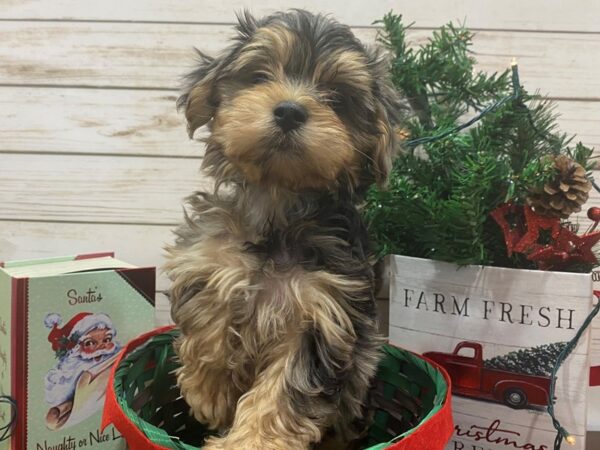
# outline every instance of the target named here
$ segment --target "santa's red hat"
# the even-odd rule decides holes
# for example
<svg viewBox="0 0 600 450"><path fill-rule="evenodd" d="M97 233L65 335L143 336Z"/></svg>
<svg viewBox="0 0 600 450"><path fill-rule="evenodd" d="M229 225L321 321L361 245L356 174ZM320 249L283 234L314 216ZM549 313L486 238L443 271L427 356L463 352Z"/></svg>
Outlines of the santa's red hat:
<svg viewBox="0 0 600 450"><path fill-rule="evenodd" d="M48 336L48 340L51 344L54 351L59 355L75 347L81 338L94 329L108 329L115 332L111 319L108 315L101 313L96 314L88 312L82 312L73 316L62 328L58 328L62 321L61 315L54 313L48 314L43 323L51 330Z"/></svg>

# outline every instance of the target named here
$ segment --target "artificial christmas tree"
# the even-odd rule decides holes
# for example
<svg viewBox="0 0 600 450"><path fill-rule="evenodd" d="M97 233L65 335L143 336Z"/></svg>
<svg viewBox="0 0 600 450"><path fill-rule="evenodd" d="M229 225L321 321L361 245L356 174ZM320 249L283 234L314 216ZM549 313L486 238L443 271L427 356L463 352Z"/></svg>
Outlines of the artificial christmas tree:
<svg viewBox="0 0 600 450"><path fill-rule="evenodd" d="M473 35L467 30L450 24L435 32L429 41L417 49L411 48L406 39L406 28L398 15L389 14L383 19L384 31L380 39L392 52L392 80L414 111L404 130L410 138L404 142L401 153L395 161L387 188L372 187L364 213L381 256L393 253L458 263L534 269L539 267L519 252L508 255L504 237L490 213L503 204L533 205L537 215L567 218L584 204L591 186L586 173L592 166L592 150L580 143L572 144L573 138L556 130L556 116L553 103L536 94L529 94L520 84L516 65L501 74L487 74L473 70L476 62L469 49ZM593 265L583 266L575 264L565 270L588 272ZM540 243L552 245L552 239ZM473 115L473 119L465 120L466 115Z"/></svg>

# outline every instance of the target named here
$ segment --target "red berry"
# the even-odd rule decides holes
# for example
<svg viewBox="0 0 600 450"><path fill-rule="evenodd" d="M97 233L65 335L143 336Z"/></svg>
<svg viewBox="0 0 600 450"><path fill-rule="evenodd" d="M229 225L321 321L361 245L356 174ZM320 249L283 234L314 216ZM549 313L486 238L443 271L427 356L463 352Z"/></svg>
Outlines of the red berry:
<svg viewBox="0 0 600 450"><path fill-rule="evenodd" d="M588 218L593 221L595 222L599 222L600 220L600 207L592 207L588 209L587 214Z"/></svg>

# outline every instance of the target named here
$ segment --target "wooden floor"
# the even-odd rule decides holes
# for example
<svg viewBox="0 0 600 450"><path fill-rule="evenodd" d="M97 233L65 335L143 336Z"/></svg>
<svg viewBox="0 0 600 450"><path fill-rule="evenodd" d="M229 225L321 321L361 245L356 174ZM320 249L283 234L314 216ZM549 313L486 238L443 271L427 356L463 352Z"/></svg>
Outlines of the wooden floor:
<svg viewBox="0 0 600 450"><path fill-rule="evenodd" d="M501 2L466 0L443 2L436 0L381 0L369 3L363 0L300 1L268 0L250 2L193 0L170 2L158 0L106 0L99 2L80 0L0 0L0 260L29 258L112 249L121 258L139 264L161 265L163 244L172 240L171 231L181 218L181 198L206 184L199 171L203 150L201 143L187 139L183 118L174 110L180 76L192 67L192 45L213 54L223 48L231 35L235 11L249 5L257 15L294 6L329 13L352 26L359 38L373 44L376 32L371 24L392 9L403 13L407 22L416 22L410 36L415 43L424 41L433 28L453 19L464 20L477 34L473 49L483 70L504 70L513 56L518 59L523 83L531 90L538 89L556 99L562 130L577 134L584 143L600 148L600 4L599 0L579 0L569 3L562 0L505 0ZM163 291L168 284L163 276L159 277L159 322L168 321ZM600 196L595 195L590 204L600 205ZM589 448L600 449L599 441Z"/></svg>

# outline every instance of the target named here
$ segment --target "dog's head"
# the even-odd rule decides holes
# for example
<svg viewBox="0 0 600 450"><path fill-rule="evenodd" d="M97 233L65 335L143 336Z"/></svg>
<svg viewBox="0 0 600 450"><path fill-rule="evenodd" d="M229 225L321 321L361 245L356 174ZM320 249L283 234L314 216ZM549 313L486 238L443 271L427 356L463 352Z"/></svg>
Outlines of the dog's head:
<svg viewBox="0 0 600 450"><path fill-rule="evenodd" d="M329 18L300 10L284 13L278 13L258 21L247 13L240 17L236 42L217 59L200 54L200 67L188 76L190 83L177 103L185 110L190 136L199 127L208 123L210 131L203 166L220 181L230 180L282 187L294 191L352 189L374 182L384 183L390 169L393 150L395 146L394 127L399 121L399 104L396 92L389 84L386 67L378 53L365 48L347 27Z"/></svg>

